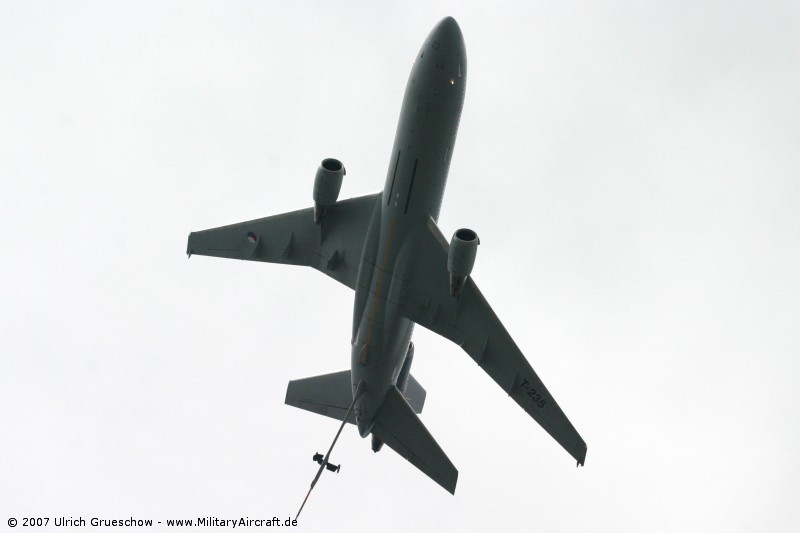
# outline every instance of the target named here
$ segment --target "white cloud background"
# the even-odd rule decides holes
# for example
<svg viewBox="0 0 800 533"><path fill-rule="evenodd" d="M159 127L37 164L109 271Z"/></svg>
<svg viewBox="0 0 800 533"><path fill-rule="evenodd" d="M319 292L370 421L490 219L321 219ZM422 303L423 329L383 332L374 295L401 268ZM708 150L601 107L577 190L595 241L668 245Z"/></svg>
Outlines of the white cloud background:
<svg viewBox="0 0 800 533"><path fill-rule="evenodd" d="M309 206L315 168L323 157L339 157L348 167L342 198L375 192L383 185L405 83L415 52L438 19L453 14L464 32L469 63L467 95L440 222L445 235L464 225L479 231L482 243L474 275L493 307L589 445L586 467L581 469L455 345L418 327L413 373L429 391L423 420L460 471L458 490L452 497L389 449L377 454L348 427L333 454L343 471L323 477L301 518L302 531L338 531L793 531L799 521L800 465L800 104L800 11L794 2L729 2L441 3L187 2L5 2L0 5L0 273L0 515L13 516L192 517L293 517L316 469L310 455L327 449L337 422L283 405L287 380L348 368L352 293L314 270L184 256L188 232Z"/></svg>

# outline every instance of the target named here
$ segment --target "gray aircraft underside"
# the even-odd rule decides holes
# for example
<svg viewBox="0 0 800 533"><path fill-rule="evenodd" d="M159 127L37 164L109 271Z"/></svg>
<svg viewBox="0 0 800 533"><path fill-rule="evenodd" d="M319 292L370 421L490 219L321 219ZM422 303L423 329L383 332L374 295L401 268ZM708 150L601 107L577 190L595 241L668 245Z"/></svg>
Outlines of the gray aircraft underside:
<svg viewBox="0 0 800 533"><path fill-rule="evenodd" d="M345 169L337 159L324 159L316 174L313 207L189 234L187 253L238 259L310 266L355 290L350 370L288 382L286 404L355 424L362 438L371 434L374 452L385 443L453 494L459 473L419 419L426 393L409 371L413 357L412 331L415 322L457 343L521 407L553 437L581 466L588 448L484 298L470 274L479 242L476 234L468 229L457 230L449 244L436 224L440 208L464 99L467 70L464 40L457 22L449 16L435 26L418 52L406 88L384 189L381 193L337 201Z"/></svg>

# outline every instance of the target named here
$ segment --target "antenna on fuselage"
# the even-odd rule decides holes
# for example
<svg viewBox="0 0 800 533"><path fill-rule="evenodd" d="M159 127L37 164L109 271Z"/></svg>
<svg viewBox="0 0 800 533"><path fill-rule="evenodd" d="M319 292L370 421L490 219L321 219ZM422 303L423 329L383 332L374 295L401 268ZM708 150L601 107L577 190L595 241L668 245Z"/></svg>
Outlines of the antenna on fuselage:
<svg viewBox="0 0 800 533"><path fill-rule="evenodd" d="M356 402L364 390L363 382L359 382L353 400L348 409L344 417L341 425L326 455L322 458L320 453L315 454L313 459L320 464L319 468L314 478L311 483L308 493L307 493L295 518L296 521L305 506L311 492L320 478L323 471L327 466L329 470L339 473L340 465L333 468L328 462L332 451L346 423L349 416L353 409Z"/></svg>

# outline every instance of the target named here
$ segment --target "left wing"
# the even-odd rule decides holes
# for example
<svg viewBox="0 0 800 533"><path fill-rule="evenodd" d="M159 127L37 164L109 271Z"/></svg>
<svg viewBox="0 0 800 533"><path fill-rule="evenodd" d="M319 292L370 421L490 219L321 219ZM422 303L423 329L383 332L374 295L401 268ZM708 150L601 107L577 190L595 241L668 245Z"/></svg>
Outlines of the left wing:
<svg viewBox="0 0 800 533"><path fill-rule="evenodd" d="M461 294L456 298L449 295L449 276L447 268L448 243L433 220L429 219L428 224L419 230L413 262L408 270L409 279L394 280L401 283L400 297L389 304L398 306L400 313L417 323L455 342L473 358L481 368L565 449L582 465L585 460L587 448L585 443L530 365L484 297L471 277L467 278Z"/></svg>
<svg viewBox="0 0 800 533"><path fill-rule="evenodd" d="M310 266L355 290L360 258L366 232L381 193L343 200L330 207L320 225L315 224L313 218L313 207L259 219L191 233L188 240L187 251L189 257L193 254L295 265Z"/></svg>

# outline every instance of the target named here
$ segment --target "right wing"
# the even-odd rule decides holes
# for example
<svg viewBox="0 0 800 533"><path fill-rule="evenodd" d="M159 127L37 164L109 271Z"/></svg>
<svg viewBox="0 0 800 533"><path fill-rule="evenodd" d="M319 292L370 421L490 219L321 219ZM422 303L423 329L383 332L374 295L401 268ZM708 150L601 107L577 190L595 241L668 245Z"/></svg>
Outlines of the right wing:
<svg viewBox="0 0 800 533"><path fill-rule="evenodd" d="M580 464L584 464L587 446L524 356L486 300L471 277L467 278L461 294L456 298L449 295L449 275L447 269L448 243L432 218L420 232L413 265L410 270L410 279L402 280L404 296L394 304L401 306L400 312L409 319L455 342L473 358L481 368L565 449Z"/></svg>
<svg viewBox="0 0 800 533"><path fill-rule="evenodd" d="M340 201L328 209L320 225L315 224L313 218L313 207L259 219L191 233L188 240L187 251L189 257L193 254L295 265L310 266L355 290L359 264L366 232L382 193L369 195Z"/></svg>

